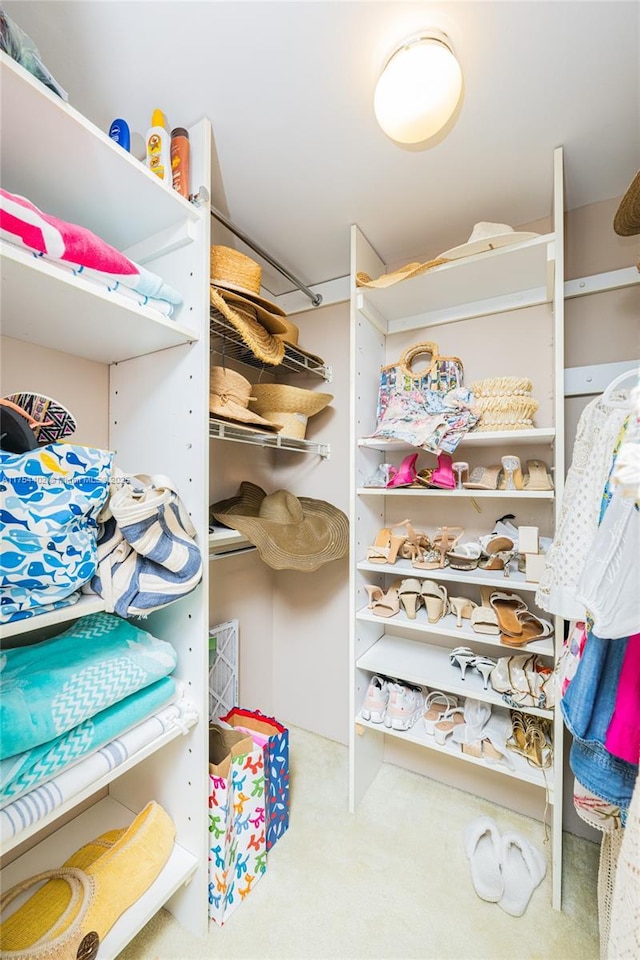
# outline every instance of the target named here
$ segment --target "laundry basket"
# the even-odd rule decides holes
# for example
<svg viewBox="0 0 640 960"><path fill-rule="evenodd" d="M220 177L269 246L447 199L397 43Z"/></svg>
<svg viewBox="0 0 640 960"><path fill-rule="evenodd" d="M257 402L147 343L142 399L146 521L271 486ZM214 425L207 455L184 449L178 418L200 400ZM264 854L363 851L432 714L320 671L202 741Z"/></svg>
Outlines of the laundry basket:
<svg viewBox="0 0 640 960"><path fill-rule="evenodd" d="M227 713L238 701L238 650L239 620L233 619L211 628L209 632L209 718L213 720Z"/></svg>

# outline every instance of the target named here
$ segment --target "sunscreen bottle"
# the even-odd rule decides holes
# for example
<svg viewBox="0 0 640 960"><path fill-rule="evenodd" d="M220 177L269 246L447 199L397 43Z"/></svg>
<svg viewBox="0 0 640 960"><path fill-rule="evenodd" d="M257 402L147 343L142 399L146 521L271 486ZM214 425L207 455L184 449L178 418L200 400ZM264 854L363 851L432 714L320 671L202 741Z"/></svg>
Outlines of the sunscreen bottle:
<svg viewBox="0 0 640 960"><path fill-rule="evenodd" d="M112 123L109 130L109 137L119 144L125 151L130 151L130 133L128 125L123 119L117 118Z"/></svg>
<svg viewBox="0 0 640 960"><path fill-rule="evenodd" d="M170 149L173 187L180 195L188 199L189 195L189 170L190 148L188 131L184 128L178 127L171 131L171 145Z"/></svg>
<svg viewBox="0 0 640 960"><path fill-rule="evenodd" d="M172 179L170 157L170 136L165 124L165 119L161 110L155 109L152 116L152 124L146 136L146 166L164 182L170 184Z"/></svg>

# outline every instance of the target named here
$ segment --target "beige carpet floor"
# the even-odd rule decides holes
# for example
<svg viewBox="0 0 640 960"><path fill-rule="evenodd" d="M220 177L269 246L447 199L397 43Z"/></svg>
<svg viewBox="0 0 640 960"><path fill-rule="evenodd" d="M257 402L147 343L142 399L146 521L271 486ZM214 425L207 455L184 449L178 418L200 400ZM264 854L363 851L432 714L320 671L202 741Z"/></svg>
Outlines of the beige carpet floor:
<svg viewBox="0 0 640 960"><path fill-rule="evenodd" d="M354 816L347 809L348 757L346 747L296 728L290 731L292 789L291 828L270 853L267 873L222 928L212 925L207 938L191 937L165 910L159 912L121 954L119 960L317 960L562 960L598 960L597 881L599 846L566 833L564 851L563 913L552 910L550 870L521 918L510 917L495 904L479 900L473 889L461 838L466 823L483 814L493 816L501 830L517 829L542 849L542 824L395 766L385 764Z"/></svg>

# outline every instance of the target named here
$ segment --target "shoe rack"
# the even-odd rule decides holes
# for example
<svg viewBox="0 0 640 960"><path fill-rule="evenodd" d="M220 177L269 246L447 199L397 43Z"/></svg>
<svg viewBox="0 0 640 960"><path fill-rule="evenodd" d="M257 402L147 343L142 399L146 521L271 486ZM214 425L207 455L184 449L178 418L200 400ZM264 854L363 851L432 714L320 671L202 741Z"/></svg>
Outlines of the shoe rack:
<svg viewBox="0 0 640 960"><path fill-rule="evenodd" d="M113 449L115 464L128 473L163 473L172 477L196 527L198 542L206 552L208 533L209 212L179 196L98 128L2 52L0 59L2 102L2 186L26 197L46 212L83 225L139 263L143 263L182 293L185 302L174 318L167 318L5 242L1 243L3 349L46 367L47 388L64 403L77 377L90 366L93 374L76 415L97 426L78 436L78 442ZM147 617L144 628L173 645L179 657L174 676L194 706L198 722L169 731L51 810L24 802L25 817L11 837L3 837L2 889L42 871L58 867L77 849L106 830L127 826L151 799L161 804L176 825L176 840L169 861L145 894L122 915L102 942L99 955L114 958L163 905L192 933L203 936L207 931L208 568L205 563L202 583L190 595ZM77 604L1 627L2 648L39 641L63 631L76 618L105 608L100 597L84 596ZM211 127L205 119L189 128L193 184L210 183ZM18 374L6 363L3 390L35 388L38 383L13 383ZM43 165L42 137L57 144Z"/></svg>
<svg viewBox="0 0 640 960"><path fill-rule="evenodd" d="M351 229L351 410L351 601L350 806L356 808L384 761L404 763L439 779L459 782L461 763L467 790L480 793L490 781L491 796L506 807L514 806L515 780L527 793L530 807L542 821L548 800L552 830L551 854L553 907L561 909L563 727L559 709L524 708L523 712L549 720L553 731L553 767L543 772L515 755L513 769L464 753L451 740L439 746L419 722L408 731L396 731L362 719L360 710L373 674L457 696L461 705L466 696L504 708L508 706L490 684L486 691L479 673L467 670L465 679L448 658L453 647L467 645L479 656L502 657L524 652L536 653L553 667L562 648L563 620L553 617L555 636L514 649L501 643L500 637L473 632L467 619L458 628L453 614L429 624L424 608L410 621L402 609L390 619L375 615L368 606L367 583L387 590L394 581L405 578L430 579L447 587L449 596L463 596L480 603L480 587L516 592L536 615L551 618L535 607L536 583L528 582L512 561L508 578L500 571L413 568L409 559L397 559L392 565L365 559L381 527L394 527L402 535L401 520L409 518L414 528L432 535L442 526L465 528L461 543L490 533L497 518L514 513L516 526L537 526L542 537L552 537L564 478L563 389L563 156L558 147L550 165L551 231L521 243L440 265L416 277L385 288L357 288L355 278L359 271L376 278L388 270L357 225ZM553 491L398 488L376 488L363 485L384 462L398 466L411 445L370 437L375 428L380 366L396 362L405 348L424 340L436 341L443 356L455 355L463 360L466 385L484 377L517 376L530 378L539 407L532 430L467 433L452 458L469 462L470 468L500 463L502 455L518 455L524 469L527 458L545 461L555 482ZM421 450L417 468L436 465L436 457Z"/></svg>

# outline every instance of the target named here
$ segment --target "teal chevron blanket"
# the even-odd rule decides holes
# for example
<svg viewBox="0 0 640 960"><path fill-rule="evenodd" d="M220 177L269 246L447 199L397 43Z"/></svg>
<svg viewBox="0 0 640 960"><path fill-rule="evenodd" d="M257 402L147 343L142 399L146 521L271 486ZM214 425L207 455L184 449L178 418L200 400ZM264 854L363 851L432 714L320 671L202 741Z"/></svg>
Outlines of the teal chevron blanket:
<svg viewBox="0 0 640 960"><path fill-rule="evenodd" d="M0 759L11 757L53 740L76 727L84 721L172 672L177 664L177 654L171 645L113 614L97 613L79 619L60 635L32 645L6 650L0 658Z"/></svg>
<svg viewBox="0 0 640 960"><path fill-rule="evenodd" d="M175 694L176 684L172 677L165 677L104 710L50 742L45 743L17 755L0 761L0 808L53 777L62 770L98 749L138 723L167 702Z"/></svg>

